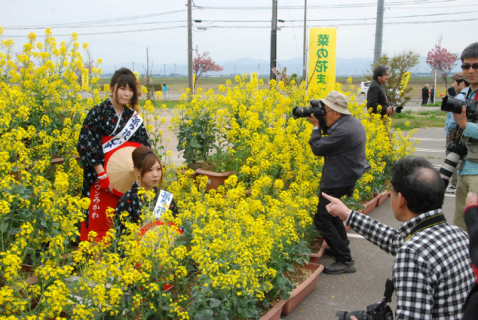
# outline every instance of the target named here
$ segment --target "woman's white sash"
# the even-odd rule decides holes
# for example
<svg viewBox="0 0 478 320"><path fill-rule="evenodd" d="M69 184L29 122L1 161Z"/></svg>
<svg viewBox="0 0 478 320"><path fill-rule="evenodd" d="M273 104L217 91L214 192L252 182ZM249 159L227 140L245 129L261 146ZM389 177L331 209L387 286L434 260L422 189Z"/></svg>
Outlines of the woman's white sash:
<svg viewBox="0 0 478 320"><path fill-rule="evenodd" d="M142 117L135 111L133 115L126 124L122 131L110 140L103 144L103 150L104 154L115 149L123 144L128 141L128 140L139 128L142 125L143 121Z"/></svg>
<svg viewBox="0 0 478 320"><path fill-rule="evenodd" d="M173 198L173 194L164 190L160 190L160 191L154 210L154 216L156 219L160 219L163 213L165 213L169 208Z"/></svg>

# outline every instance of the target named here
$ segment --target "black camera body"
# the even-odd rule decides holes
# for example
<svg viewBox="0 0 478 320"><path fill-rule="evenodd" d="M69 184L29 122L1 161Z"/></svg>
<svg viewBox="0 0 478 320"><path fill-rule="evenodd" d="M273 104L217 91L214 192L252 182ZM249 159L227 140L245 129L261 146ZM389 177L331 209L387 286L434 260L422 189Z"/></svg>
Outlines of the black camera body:
<svg viewBox="0 0 478 320"><path fill-rule="evenodd" d="M311 116L313 114L317 119L321 119L326 113L326 111L323 102L317 99L313 99L309 102L311 107L297 107L292 110L292 113L294 117L298 118Z"/></svg>
<svg viewBox="0 0 478 320"><path fill-rule="evenodd" d="M459 155L460 159L461 159L466 155L468 150L467 150L466 146L461 144L461 143L455 141L451 141L448 145L447 147L447 151L448 151L451 153L455 153Z"/></svg>
<svg viewBox="0 0 478 320"><path fill-rule="evenodd" d="M467 147L460 142L463 132L462 128L458 128L454 140L447 145L448 154L442 166L439 171L439 173L443 181L446 188L453 173L456 169L460 160L462 160L467 153ZM470 99L463 101L447 95L443 100L441 106L441 111L452 112L458 114L462 114L462 107L466 106L466 115L467 119L473 121L476 119L478 106L477 101Z"/></svg>
<svg viewBox="0 0 478 320"><path fill-rule="evenodd" d="M478 101L476 101L472 99L468 99L464 101L455 99L455 98L450 96L446 96L443 100L441 106L441 110L447 112L452 112L457 114L461 114L462 112L462 107L466 105L466 112L467 118L472 118L476 115L478 107Z"/></svg>
<svg viewBox="0 0 478 320"><path fill-rule="evenodd" d="M389 305L383 305L381 301L380 303L371 304L367 307L365 311L352 311L354 312L340 311L336 312L336 316L338 316L340 320L349 320L351 316L355 316L359 320L393 320L393 312Z"/></svg>
<svg viewBox="0 0 478 320"><path fill-rule="evenodd" d="M391 298L394 291L394 285L392 280L387 279L385 286L384 299L380 302L373 304L367 306L366 310L349 312L345 311L337 311L335 315L339 317L339 320L349 320L351 316L355 316L359 320L393 320L393 312L389 305L387 305L387 302L391 302Z"/></svg>

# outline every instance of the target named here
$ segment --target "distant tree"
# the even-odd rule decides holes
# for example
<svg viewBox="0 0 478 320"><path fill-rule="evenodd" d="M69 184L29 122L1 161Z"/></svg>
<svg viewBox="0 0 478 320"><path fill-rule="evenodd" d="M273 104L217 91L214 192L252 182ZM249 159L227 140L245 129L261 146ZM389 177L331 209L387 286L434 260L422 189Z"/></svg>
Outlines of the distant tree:
<svg viewBox="0 0 478 320"><path fill-rule="evenodd" d="M417 65L419 61L419 55L411 51L405 53L391 57L386 54L380 57L376 64L372 64L371 73L365 76L367 80L373 81L373 70L380 65L388 66L390 73L390 77L388 82L384 86L388 98L390 103L394 103L402 106L412 98L405 95L412 91L413 87L408 86L402 91L403 88L402 79L405 73L409 71Z"/></svg>
<svg viewBox="0 0 478 320"><path fill-rule="evenodd" d="M299 85L298 80L297 74L293 73L289 76L287 73L287 68L285 67L281 70L279 69L274 67L273 69L272 67L272 71L276 76L277 80L282 81L283 81L286 86L289 86L292 80L294 81L296 85Z"/></svg>
<svg viewBox="0 0 478 320"><path fill-rule="evenodd" d="M148 48L146 48L146 52L147 60L146 68L145 70L146 74L143 74L140 78L139 85L141 86L145 86L147 90L148 90L146 99L148 100L152 100L156 99L154 94L155 88L153 84L153 61L149 59L149 53Z"/></svg>
<svg viewBox="0 0 478 320"><path fill-rule="evenodd" d="M216 72L223 71L224 67L217 64L213 61L209 54L209 52L204 52L203 55L199 54L194 58L193 63L193 71L196 76L196 82L203 74L207 74L207 72Z"/></svg>
<svg viewBox="0 0 478 320"><path fill-rule="evenodd" d="M442 78L445 82L445 87L448 88L447 82L447 78L456 62L458 59L458 55L453 53L448 52L447 48L443 48L439 45L435 45L435 48L428 52L426 62L433 70L439 70L442 74Z"/></svg>

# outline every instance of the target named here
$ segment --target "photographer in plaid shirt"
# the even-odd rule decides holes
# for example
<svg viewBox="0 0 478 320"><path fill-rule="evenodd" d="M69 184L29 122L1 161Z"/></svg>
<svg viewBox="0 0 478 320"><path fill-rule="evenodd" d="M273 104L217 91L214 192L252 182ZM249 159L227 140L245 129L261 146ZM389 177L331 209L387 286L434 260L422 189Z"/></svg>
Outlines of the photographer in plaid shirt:
<svg viewBox="0 0 478 320"><path fill-rule="evenodd" d="M395 218L403 223L398 230L371 219L367 216L347 208L339 199L323 194L331 203L327 207L328 212L339 217L358 233L368 240L396 257L393 268L393 280L397 297L396 319L462 319L462 309L468 293L476 280L473 271L468 249L468 234L460 228L449 224L444 217L441 210L444 199L444 185L439 174L428 161L422 158L405 158L398 161L392 168L393 176L391 182L392 186L390 195L392 208Z"/></svg>

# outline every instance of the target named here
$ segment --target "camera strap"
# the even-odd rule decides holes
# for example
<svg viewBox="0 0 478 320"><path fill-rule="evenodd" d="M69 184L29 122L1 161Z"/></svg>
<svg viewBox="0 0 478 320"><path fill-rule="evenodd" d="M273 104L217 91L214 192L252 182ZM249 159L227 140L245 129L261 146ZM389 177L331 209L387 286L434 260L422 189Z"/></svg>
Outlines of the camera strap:
<svg viewBox="0 0 478 320"><path fill-rule="evenodd" d="M443 213L441 213L427 218L420 222L412 229L410 233L405 240L405 242L409 240L414 234L418 232L426 229L439 224L447 222L446 218L445 218Z"/></svg>

